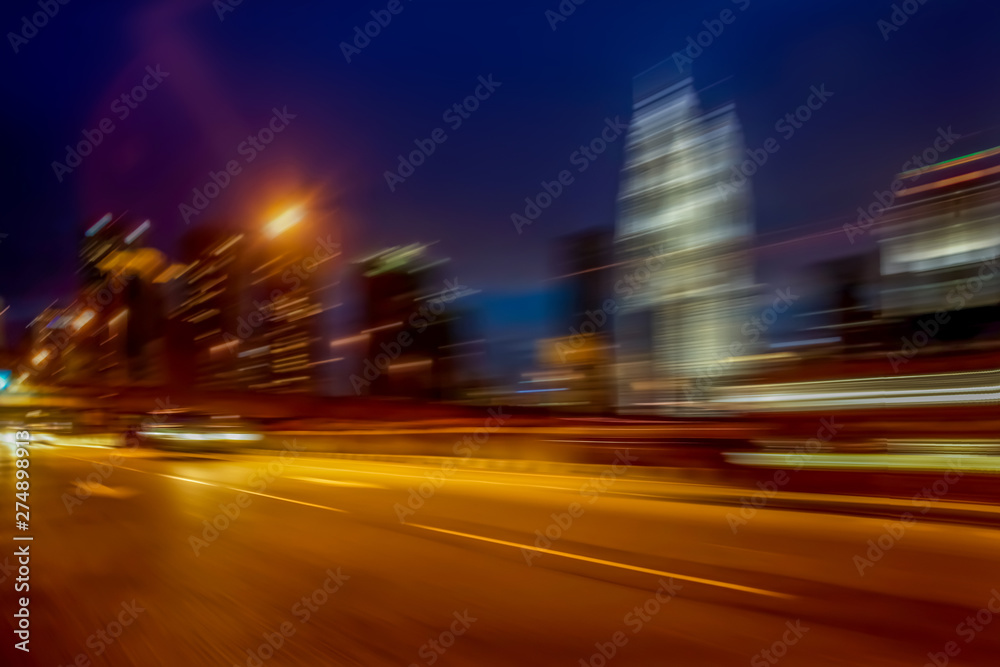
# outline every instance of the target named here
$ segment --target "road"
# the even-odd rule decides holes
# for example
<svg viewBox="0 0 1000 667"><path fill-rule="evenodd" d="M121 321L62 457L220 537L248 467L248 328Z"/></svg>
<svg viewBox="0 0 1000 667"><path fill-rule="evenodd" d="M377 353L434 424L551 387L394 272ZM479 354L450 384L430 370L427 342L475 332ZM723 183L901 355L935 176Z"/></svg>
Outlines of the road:
<svg viewBox="0 0 1000 667"><path fill-rule="evenodd" d="M460 457L331 457L303 451L188 455L155 451L38 444L31 455L31 654L14 651L8 634L2 649L14 665L403 665L633 665L730 666L921 665L928 664L993 665L1000 654L1000 628L989 605L1000 611L999 533L989 525L938 521L919 515L911 522L829 511L789 509L778 494L751 512L723 499L725 490L700 477L633 467L624 444L614 464L471 465ZM14 601L10 571L0 571L4 617L10 626ZM13 496L13 466L5 449L0 470L3 498Z"/></svg>

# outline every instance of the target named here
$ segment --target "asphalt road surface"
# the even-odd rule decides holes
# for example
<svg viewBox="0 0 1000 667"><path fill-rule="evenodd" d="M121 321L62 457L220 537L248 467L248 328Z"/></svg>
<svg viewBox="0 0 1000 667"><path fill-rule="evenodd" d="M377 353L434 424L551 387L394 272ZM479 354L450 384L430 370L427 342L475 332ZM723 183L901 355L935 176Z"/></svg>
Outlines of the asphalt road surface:
<svg viewBox="0 0 1000 667"><path fill-rule="evenodd" d="M3 640L4 665L288 665L563 665L794 666L857 665L995 665L1000 652L1000 540L988 525L943 522L919 516L908 522L822 511L795 511L765 502L753 511L722 501L710 484L633 468L624 449L618 464L532 464L517 470L446 458L324 457L305 452L188 455L151 451L36 445L31 461L30 655L12 649L17 638L8 631ZM0 572L4 619L12 630L15 605L12 531L6 529ZM14 466L6 448L0 462L0 492L12 506Z"/></svg>

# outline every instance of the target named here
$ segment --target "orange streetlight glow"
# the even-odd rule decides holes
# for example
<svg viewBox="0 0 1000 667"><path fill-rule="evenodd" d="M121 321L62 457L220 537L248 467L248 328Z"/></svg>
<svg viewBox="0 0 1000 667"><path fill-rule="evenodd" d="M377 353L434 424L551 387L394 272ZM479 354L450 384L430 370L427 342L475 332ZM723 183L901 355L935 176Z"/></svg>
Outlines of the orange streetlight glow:
<svg viewBox="0 0 1000 667"><path fill-rule="evenodd" d="M267 224L264 231L266 236L273 239L280 235L301 221L305 214L301 207L296 206L289 209Z"/></svg>

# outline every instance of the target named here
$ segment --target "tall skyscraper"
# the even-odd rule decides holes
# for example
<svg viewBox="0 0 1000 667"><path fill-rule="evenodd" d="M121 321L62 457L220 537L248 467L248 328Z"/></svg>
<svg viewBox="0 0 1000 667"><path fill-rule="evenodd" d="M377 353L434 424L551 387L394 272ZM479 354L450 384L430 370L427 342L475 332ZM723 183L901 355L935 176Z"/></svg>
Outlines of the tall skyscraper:
<svg viewBox="0 0 1000 667"><path fill-rule="evenodd" d="M328 348L324 343L323 313L332 307L333 262L340 252L339 243L333 242L331 235L323 235L324 219L319 211L309 211L303 206L293 206L270 221L261 234L251 241L248 256L250 260L246 289L249 302L239 325L240 356L249 389L279 393L322 393L327 391L325 369L330 360Z"/></svg>
<svg viewBox="0 0 1000 667"><path fill-rule="evenodd" d="M367 351L360 374L352 376L352 386L358 393L438 399L452 397L462 364L467 360L461 349L468 341L462 339L459 328L463 315L461 298L470 292L467 288L453 283L438 268L449 260L430 260L427 245L415 243L404 247L395 247L376 253L361 262L364 308L362 333L368 340Z"/></svg>
<svg viewBox="0 0 1000 667"><path fill-rule="evenodd" d="M705 400L713 387L724 385L734 366L732 359L747 351L741 349L740 325L746 318L753 283L752 270L747 251L752 232L748 186L734 187L734 171L743 156L742 131L732 104L704 113L690 77L666 81L659 71L637 81L633 115L627 141L615 242L622 274L616 283L619 407L625 411L681 414Z"/></svg>
<svg viewBox="0 0 1000 667"><path fill-rule="evenodd" d="M169 325L172 381L212 389L237 389L245 386L245 373L241 372L239 318L246 274L245 245L242 234L224 226L201 225L188 230L181 242L181 255L187 269L181 282L180 299L170 314L172 320Z"/></svg>

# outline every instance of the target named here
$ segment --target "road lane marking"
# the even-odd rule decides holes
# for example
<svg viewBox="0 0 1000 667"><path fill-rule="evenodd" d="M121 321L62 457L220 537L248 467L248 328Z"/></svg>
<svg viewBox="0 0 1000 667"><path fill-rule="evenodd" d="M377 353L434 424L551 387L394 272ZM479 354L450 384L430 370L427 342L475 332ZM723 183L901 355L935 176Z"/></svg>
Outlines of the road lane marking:
<svg viewBox="0 0 1000 667"><path fill-rule="evenodd" d="M123 469L146 474L151 474L171 479L213 487L217 487L220 485L193 479L170 475L162 473L157 473L121 466L117 466Z"/></svg>
<svg viewBox="0 0 1000 667"><path fill-rule="evenodd" d="M692 582L744 592L783 599L796 599L797 596L768 590L720 581L679 574L611 561L565 552L548 549L471 534L418 524L406 524L410 526L436 532L522 549L559 556L566 558L649 574L670 577Z"/></svg>
<svg viewBox="0 0 1000 667"><path fill-rule="evenodd" d="M341 513L350 513L349 511L318 504L286 498L225 485L215 484L198 480L161 473L147 471L121 466L115 466L118 468L144 474L148 474L217 488L221 488L248 494L272 499L326 510Z"/></svg>
<svg viewBox="0 0 1000 667"><path fill-rule="evenodd" d="M386 487L381 485L359 482L355 482L340 480L335 480L311 477L290 477L289 479L312 482L321 484L343 486L365 488L374 488L385 489Z"/></svg>
<svg viewBox="0 0 1000 667"><path fill-rule="evenodd" d="M318 504L302 501L256 492L239 489L226 486L225 488L244 493L300 505L322 509L339 513L350 513L349 511Z"/></svg>

